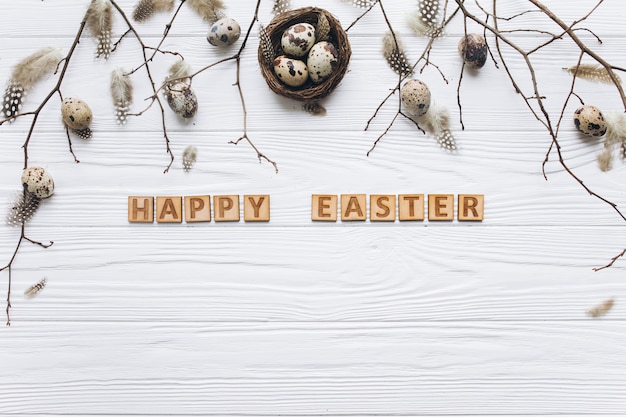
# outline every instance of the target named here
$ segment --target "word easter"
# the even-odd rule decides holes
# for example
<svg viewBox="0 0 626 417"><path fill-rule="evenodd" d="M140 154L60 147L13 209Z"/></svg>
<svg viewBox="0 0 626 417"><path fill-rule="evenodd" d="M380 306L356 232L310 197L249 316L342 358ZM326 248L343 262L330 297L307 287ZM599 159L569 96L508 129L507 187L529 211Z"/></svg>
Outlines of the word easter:
<svg viewBox="0 0 626 417"><path fill-rule="evenodd" d="M369 220L373 222L420 221L425 220L425 205L428 209L428 221L452 221L455 217L460 221L482 221L484 217L484 194L458 194L455 211L455 196L451 194L429 194L426 202L423 194L377 194L369 196L369 207L366 194L313 194L311 204L311 221L336 222L339 218L343 221L366 221L369 208ZM153 223L156 217L156 223L182 223L184 217L185 222L210 222L213 218L214 222L240 222L240 195L213 195L213 210L210 195L198 196L156 196L156 204L153 196L128 196L128 221L134 223ZM268 222L270 218L270 195L243 195L243 216L245 222Z"/></svg>
<svg viewBox="0 0 626 417"><path fill-rule="evenodd" d="M396 205L399 221L424 221L424 194L399 194L396 201L396 195L390 195L370 195L369 212L370 221L392 222L396 220ZM453 194L428 194L428 221L454 221L455 208ZM478 194L459 194L457 218L460 221L482 221L484 217L484 195ZM338 195L312 194L311 219L315 221L337 221L338 201ZM366 204L367 198L366 194L342 194L340 198L341 208L341 221L366 221Z"/></svg>

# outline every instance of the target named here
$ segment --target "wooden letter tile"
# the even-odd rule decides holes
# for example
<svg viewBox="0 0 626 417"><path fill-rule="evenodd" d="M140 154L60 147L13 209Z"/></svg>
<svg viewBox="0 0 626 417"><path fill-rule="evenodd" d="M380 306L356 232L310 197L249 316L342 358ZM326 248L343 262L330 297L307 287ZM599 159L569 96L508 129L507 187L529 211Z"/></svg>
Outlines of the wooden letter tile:
<svg viewBox="0 0 626 417"><path fill-rule="evenodd" d="M157 223L178 223L182 222L182 197L178 196L156 196L156 203Z"/></svg>
<svg viewBox="0 0 626 417"><path fill-rule="evenodd" d="M428 219L434 221L450 221L454 219L454 194L429 194L428 199Z"/></svg>
<svg viewBox="0 0 626 417"><path fill-rule="evenodd" d="M341 194L341 217L342 221L362 221L366 220L366 194Z"/></svg>
<svg viewBox="0 0 626 417"><path fill-rule="evenodd" d="M370 221L387 221L391 222L395 221L396 217L396 195L370 195Z"/></svg>
<svg viewBox="0 0 626 417"><path fill-rule="evenodd" d="M458 221L482 221L484 218L484 195L478 194L458 194Z"/></svg>
<svg viewBox="0 0 626 417"><path fill-rule="evenodd" d="M185 222L207 222L211 221L211 211L210 196L184 196L184 202Z"/></svg>
<svg viewBox="0 0 626 417"><path fill-rule="evenodd" d="M337 195L312 194L311 216L311 220L316 221L337 221L337 216L338 200Z"/></svg>
<svg viewBox="0 0 626 417"><path fill-rule="evenodd" d="M235 221L240 221L239 195L222 195L220 196L214 196L214 218L216 222Z"/></svg>
<svg viewBox="0 0 626 417"><path fill-rule="evenodd" d="M128 196L128 221L133 222L150 223L154 222L154 196Z"/></svg>
<svg viewBox="0 0 626 417"><path fill-rule="evenodd" d="M398 203L399 221L424 221L424 194L400 194L398 197Z"/></svg>
<svg viewBox="0 0 626 417"><path fill-rule="evenodd" d="M244 221L249 222L266 222L270 220L270 195L244 195Z"/></svg>

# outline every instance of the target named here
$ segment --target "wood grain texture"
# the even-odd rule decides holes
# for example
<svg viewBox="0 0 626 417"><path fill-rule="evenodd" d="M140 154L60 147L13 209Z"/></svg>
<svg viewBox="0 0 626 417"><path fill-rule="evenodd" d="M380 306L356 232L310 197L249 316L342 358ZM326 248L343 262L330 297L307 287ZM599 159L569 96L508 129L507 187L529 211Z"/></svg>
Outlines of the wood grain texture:
<svg viewBox="0 0 626 417"><path fill-rule="evenodd" d="M465 131L461 127L457 95L461 65L456 46L463 32L463 20L457 17L430 54L432 65L414 75L429 84L434 99L448 109L460 152L449 155L405 118L397 120L369 157L367 152L392 121L400 103L394 95L365 131L367 123L398 80L381 56L381 39L387 28L378 6L348 31L353 53L348 72L336 91L322 102L329 114L317 118L302 111L301 103L272 94L260 74L257 61L258 25L270 23L272 1L263 0L241 61L240 79L247 110L247 132L257 147L278 165L278 174L245 143L229 144L243 134L244 121L233 61L213 67L193 79L200 107L196 118L184 123L166 108L165 121L175 161L169 173L162 174L169 161L156 105L123 126L116 125L107 83L114 67L137 68L142 61L139 43L127 35L108 61L94 58L96 41L86 34L82 37L62 85L62 94L87 100L94 113L93 139L72 141L79 163L72 161L60 116L60 99L55 95L39 117L29 148L29 164L45 166L55 179L55 195L43 203L25 229L29 238L55 244L46 250L24 242L12 269L12 326L0 328L0 416L84 415L269 416L543 416L622 416L626 414L625 271L625 260L596 273L625 247L624 222L609 205L588 195L559 165L553 153L542 173L542 163L552 141L542 125L533 117L501 67L490 60L480 72L463 74L460 93ZM311 195L387 195L422 194L484 194L483 222L429 221L411 222L371 222L369 206L362 222L312 222ZM21 57L52 44L67 53L89 1L0 1L0 82L5 82ZM208 196L268 195L272 202L269 222L218 222L129 224L127 196ZM565 160L587 186L623 209L626 166L619 160L610 172L600 172L595 162L603 143L579 136L570 116L579 103L572 99L565 108L558 135ZM563 68L577 64L579 50L572 42L562 39L531 57L552 123L557 123L573 79ZM621 2L603 2L577 32L583 41L617 67L625 67L626 28L620 18L626 10ZM184 4L162 48L180 52L195 70L236 52L213 48L206 42L207 25ZM7 206L20 189L24 142L32 119L25 118L0 126L0 201ZM427 42L411 32L405 18L417 1L385 1L387 15L414 60ZM624 110L614 87L578 80L575 90L585 102L618 113ZM587 14L598 2L544 0L568 24ZM363 12L345 1L320 0L312 3L331 11L346 27ZM558 32L555 25L533 11L500 23L503 28L530 27ZM170 15L162 14L136 27L146 44L157 45ZM12 256L21 229L4 225L0 229L0 267ZM227 2L228 13L248 31L256 1ZM141 69L133 77L135 88L133 111L143 110L152 91ZM531 83L522 59L506 49L509 66L529 96ZM32 110L48 93L57 79L51 75L26 96L25 110ZM176 56L158 53L150 66L159 85ZM539 33L519 32L510 34L517 44L529 49L547 39ZM497 1L502 16L513 16L532 8L529 2ZM190 172L183 172L181 153L189 144L198 148L198 159ZM615 304L607 315L593 320L585 311L614 296ZM24 298L23 291L46 276L48 285L33 299ZM121 17L114 17L114 40L126 30ZM128 15L137 1L117 0ZM7 286L8 273L0 272L0 292ZM291 0L295 8L312 5L300 0ZM466 2L478 14L475 2Z"/></svg>

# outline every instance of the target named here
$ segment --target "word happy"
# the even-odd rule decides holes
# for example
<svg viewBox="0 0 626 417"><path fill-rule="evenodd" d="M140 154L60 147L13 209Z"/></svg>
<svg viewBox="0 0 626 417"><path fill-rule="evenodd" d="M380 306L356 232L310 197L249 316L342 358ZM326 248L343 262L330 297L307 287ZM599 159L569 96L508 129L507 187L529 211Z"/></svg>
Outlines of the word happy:
<svg viewBox="0 0 626 417"><path fill-rule="evenodd" d="M365 221L369 218L370 222L421 221L425 220L427 207L427 220L432 221L453 221L455 217L459 221L482 221L484 217L484 194L460 194L455 198L455 194L429 194L426 199L424 194L381 194L369 195L369 202L366 194L313 194L311 201L311 220L318 222L353 221ZM199 196L156 196L128 196L128 221L132 223L177 223L209 222L239 222L241 218L240 213L243 204L243 218L245 222L268 222L270 218L270 195L243 195L241 199L239 195L216 195L211 198L208 194Z"/></svg>

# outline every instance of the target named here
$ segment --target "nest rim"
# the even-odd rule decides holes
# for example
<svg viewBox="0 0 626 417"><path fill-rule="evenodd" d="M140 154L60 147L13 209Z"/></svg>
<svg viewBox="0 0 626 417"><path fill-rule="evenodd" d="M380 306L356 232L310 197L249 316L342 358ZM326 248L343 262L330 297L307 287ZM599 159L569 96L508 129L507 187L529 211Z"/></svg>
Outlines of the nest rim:
<svg viewBox="0 0 626 417"><path fill-rule="evenodd" d="M343 78L347 71L351 55L351 49L347 34L343 29L338 19L325 9L314 7L305 7L277 14L265 28L273 46L273 58L283 54L280 41L284 30L297 23L309 23L317 28L318 17L321 13L327 18L330 27L329 40L336 48L338 53L337 67L327 79L318 84L313 83L309 78L303 86L295 88L287 86L281 82L274 72L273 66L268 63L263 52L263 47L259 44L258 59L262 75L271 90L278 95L305 102L315 102L325 97L334 91Z"/></svg>

